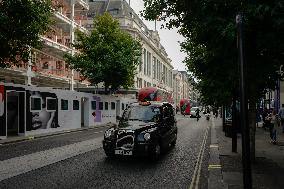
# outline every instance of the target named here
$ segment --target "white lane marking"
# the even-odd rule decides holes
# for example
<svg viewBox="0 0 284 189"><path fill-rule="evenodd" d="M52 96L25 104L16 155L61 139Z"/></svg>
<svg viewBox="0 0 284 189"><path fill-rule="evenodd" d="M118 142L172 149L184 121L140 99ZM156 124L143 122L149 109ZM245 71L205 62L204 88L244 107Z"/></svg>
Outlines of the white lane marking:
<svg viewBox="0 0 284 189"><path fill-rule="evenodd" d="M61 147L55 148L26 155L9 159L8 160L0 161L0 181L28 172L63 160L94 150L102 147L102 143L103 137L97 137L99 138L84 141L77 143L72 144Z"/></svg>
<svg viewBox="0 0 284 189"><path fill-rule="evenodd" d="M210 126L209 125L206 129L206 131L203 138L202 144L200 150L198 154L198 157L195 167L192 179L189 189L194 189L192 188L198 189L200 175L201 171L202 163L203 158L206 145L206 143L207 139Z"/></svg>

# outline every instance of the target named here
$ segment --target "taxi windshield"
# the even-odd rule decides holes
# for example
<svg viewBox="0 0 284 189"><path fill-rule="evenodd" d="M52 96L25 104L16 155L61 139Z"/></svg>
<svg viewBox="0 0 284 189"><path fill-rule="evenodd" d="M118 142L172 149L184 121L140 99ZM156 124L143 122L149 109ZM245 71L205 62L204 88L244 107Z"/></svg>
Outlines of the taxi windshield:
<svg viewBox="0 0 284 189"><path fill-rule="evenodd" d="M147 122L156 121L160 113L160 109L159 107L151 106L131 106L125 111L122 118L125 120L132 121L142 121Z"/></svg>

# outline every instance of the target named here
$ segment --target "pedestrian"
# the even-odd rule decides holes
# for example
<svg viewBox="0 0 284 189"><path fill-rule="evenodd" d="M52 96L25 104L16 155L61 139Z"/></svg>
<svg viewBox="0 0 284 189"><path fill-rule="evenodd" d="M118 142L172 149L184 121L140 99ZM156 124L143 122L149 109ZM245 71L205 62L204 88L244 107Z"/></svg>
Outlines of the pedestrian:
<svg viewBox="0 0 284 189"><path fill-rule="evenodd" d="M277 114L275 108L270 115L269 113L269 119L271 120L270 123L270 127L269 127L271 142L274 144L276 144L277 140L277 133L276 128L279 127L279 118Z"/></svg>
<svg viewBox="0 0 284 189"><path fill-rule="evenodd" d="M282 132L283 134L284 132L284 104L282 104L282 109L281 107L278 114L281 120Z"/></svg>
<svg viewBox="0 0 284 189"><path fill-rule="evenodd" d="M179 110L179 106L177 104L176 109L176 114L177 114Z"/></svg>
<svg viewBox="0 0 284 189"><path fill-rule="evenodd" d="M267 108L264 108L264 110L262 114L263 126L261 127L265 130L267 128L269 128L270 123L270 119L268 119L269 117L268 118L269 113Z"/></svg>
<svg viewBox="0 0 284 189"><path fill-rule="evenodd" d="M194 111L196 112L197 122L199 120L200 116L199 112L200 112L199 108L198 108Z"/></svg>

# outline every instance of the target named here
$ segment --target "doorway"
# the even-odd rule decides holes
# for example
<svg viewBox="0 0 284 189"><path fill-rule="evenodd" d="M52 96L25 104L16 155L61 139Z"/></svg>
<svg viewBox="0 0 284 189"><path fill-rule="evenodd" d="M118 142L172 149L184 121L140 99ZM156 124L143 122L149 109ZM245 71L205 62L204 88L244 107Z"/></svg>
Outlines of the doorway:
<svg viewBox="0 0 284 189"><path fill-rule="evenodd" d="M120 100L117 100L116 103L116 117L119 116L120 116L120 113L121 108L120 104L121 106Z"/></svg>
<svg viewBox="0 0 284 189"><path fill-rule="evenodd" d="M26 115L25 106L26 99L25 98L25 92L23 91L7 91L6 94L6 120L7 136L17 136L25 133L25 123L26 125L25 119Z"/></svg>
<svg viewBox="0 0 284 189"><path fill-rule="evenodd" d="M85 107L84 98L85 97L81 98L81 127L84 127L85 123L84 125L84 116L85 112L84 114L85 110L84 112Z"/></svg>

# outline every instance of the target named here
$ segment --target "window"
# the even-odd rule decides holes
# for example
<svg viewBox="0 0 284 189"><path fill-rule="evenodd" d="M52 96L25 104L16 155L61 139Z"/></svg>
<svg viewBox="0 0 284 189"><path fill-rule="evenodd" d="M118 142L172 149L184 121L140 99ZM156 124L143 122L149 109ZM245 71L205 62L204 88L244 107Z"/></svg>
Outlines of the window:
<svg viewBox="0 0 284 189"><path fill-rule="evenodd" d="M79 101L77 100L73 100L73 110L79 110Z"/></svg>
<svg viewBox="0 0 284 189"><path fill-rule="evenodd" d="M99 102L99 110L103 110L103 102Z"/></svg>
<svg viewBox="0 0 284 189"><path fill-rule="evenodd" d="M57 107L57 99L53 98L46 98L46 102L47 106L46 105L47 111L56 111Z"/></svg>
<svg viewBox="0 0 284 189"><path fill-rule="evenodd" d="M118 15L119 11L119 9L111 9L113 10L109 10L109 13L112 15Z"/></svg>
<svg viewBox="0 0 284 189"><path fill-rule="evenodd" d="M139 67L139 72L142 72L143 60L143 50L142 50L140 58Z"/></svg>
<svg viewBox="0 0 284 189"><path fill-rule="evenodd" d="M125 106L123 102L122 104L122 110L126 109L125 108Z"/></svg>
<svg viewBox="0 0 284 189"><path fill-rule="evenodd" d="M153 78L156 79L156 57L153 56Z"/></svg>
<svg viewBox="0 0 284 189"><path fill-rule="evenodd" d="M170 117L169 107L165 106L162 108L163 112L163 117Z"/></svg>
<svg viewBox="0 0 284 189"><path fill-rule="evenodd" d="M62 70L61 69L63 68L63 62L61 61L56 61L56 69Z"/></svg>
<svg viewBox="0 0 284 189"><path fill-rule="evenodd" d="M151 76L151 53L149 52L147 52L147 75L150 76Z"/></svg>
<svg viewBox="0 0 284 189"><path fill-rule="evenodd" d="M115 110L115 102L111 102L111 110Z"/></svg>
<svg viewBox="0 0 284 189"><path fill-rule="evenodd" d="M108 102L105 102L105 110L108 110Z"/></svg>
<svg viewBox="0 0 284 189"><path fill-rule="evenodd" d="M61 99L61 110L68 110L68 100Z"/></svg>
<svg viewBox="0 0 284 189"><path fill-rule="evenodd" d="M91 106L92 110L96 110L96 101L91 101Z"/></svg>
<svg viewBox="0 0 284 189"><path fill-rule="evenodd" d="M144 75L148 74L146 73L147 63L147 53L145 48L143 54L144 56L143 61L144 71Z"/></svg>
<svg viewBox="0 0 284 189"><path fill-rule="evenodd" d="M49 63L48 62L44 62L42 65L42 69L48 69L49 67Z"/></svg>
<svg viewBox="0 0 284 189"><path fill-rule="evenodd" d="M42 110L42 105L41 107L42 103L42 99L39 97L31 97L30 100L30 110L33 111L38 111L38 112Z"/></svg>

